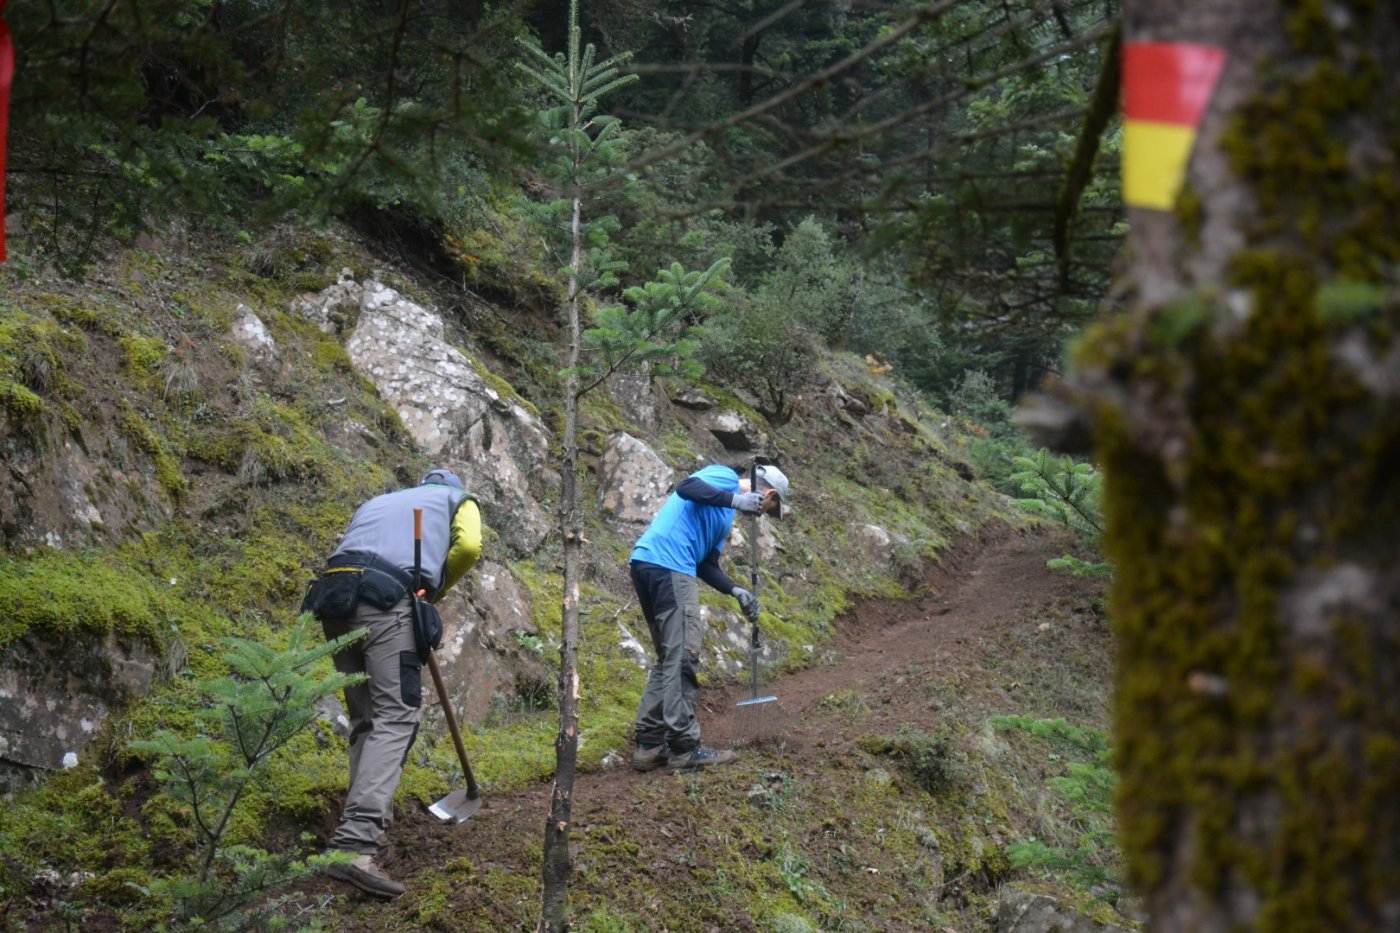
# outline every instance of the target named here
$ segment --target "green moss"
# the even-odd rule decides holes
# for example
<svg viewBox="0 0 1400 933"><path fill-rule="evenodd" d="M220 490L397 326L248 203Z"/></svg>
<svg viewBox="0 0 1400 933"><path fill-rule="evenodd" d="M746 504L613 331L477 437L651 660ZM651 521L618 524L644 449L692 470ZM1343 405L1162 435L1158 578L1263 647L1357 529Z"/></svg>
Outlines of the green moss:
<svg viewBox="0 0 1400 933"><path fill-rule="evenodd" d="M83 329L108 336L116 336L120 331L119 323L109 309L103 308L71 296L48 293L28 296L27 302L33 306L44 310L58 322L73 325Z"/></svg>
<svg viewBox="0 0 1400 933"><path fill-rule="evenodd" d="M0 647L11 643L32 630L42 633L46 641L79 634L137 637L157 647L170 620L178 615L178 603L160 582L152 579L120 552L94 551L78 553L44 552L33 558L0 561Z"/></svg>
<svg viewBox="0 0 1400 933"><path fill-rule="evenodd" d="M158 389L163 382L161 371L169 351L164 341L152 337L135 334L124 334L119 338L118 343L123 355L123 364L128 376L137 387L149 390Z"/></svg>
<svg viewBox="0 0 1400 933"><path fill-rule="evenodd" d="M157 482L177 503L182 500L187 489L187 483L181 470L179 458L169 448L167 444L156 432L131 406L129 402L123 399L122 406L123 412L120 428L129 437L138 449L147 455L154 464Z"/></svg>
<svg viewBox="0 0 1400 933"><path fill-rule="evenodd" d="M45 411L45 405L42 399L27 387L16 382L5 380L0 382L0 403L13 421L21 426L32 426L40 420Z"/></svg>
<svg viewBox="0 0 1400 933"><path fill-rule="evenodd" d="M67 870L105 873L119 865L147 861L151 848L141 826L124 813L122 805L99 776L84 767L55 774L40 787L19 795L0 810L0 847L7 855L0 863L0 884L8 892L27 890L33 873L50 866L64 866ZM128 873L140 879L143 873Z"/></svg>
<svg viewBox="0 0 1400 933"><path fill-rule="evenodd" d="M72 426L72 407L69 402L81 397L83 390L68 371L71 365L86 358L88 352L87 339L82 333L63 326L44 314L32 314L9 304L0 304L0 406L14 423L28 434L36 433L52 403L67 426Z"/></svg>

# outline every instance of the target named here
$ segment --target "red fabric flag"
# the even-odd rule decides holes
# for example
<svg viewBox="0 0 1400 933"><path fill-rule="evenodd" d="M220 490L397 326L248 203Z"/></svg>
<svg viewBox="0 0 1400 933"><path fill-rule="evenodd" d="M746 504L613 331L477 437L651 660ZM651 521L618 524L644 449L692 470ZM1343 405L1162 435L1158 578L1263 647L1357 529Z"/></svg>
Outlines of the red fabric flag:
<svg viewBox="0 0 1400 933"><path fill-rule="evenodd" d="M5 240L5 198L6 158L8 131L9 99L14 69L14 54L12 41L7 24L0 17L0 263L7 260ZM3 17L6 0L0 0L0 16Z"/></svg>

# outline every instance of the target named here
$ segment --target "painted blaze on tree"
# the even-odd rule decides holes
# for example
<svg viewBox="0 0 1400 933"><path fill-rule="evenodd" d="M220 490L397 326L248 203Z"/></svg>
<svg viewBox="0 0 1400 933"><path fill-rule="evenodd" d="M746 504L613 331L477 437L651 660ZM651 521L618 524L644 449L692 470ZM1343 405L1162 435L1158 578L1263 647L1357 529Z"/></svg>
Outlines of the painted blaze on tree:
<svg viewBox="0 0 1400 933"><path fill-rule="evenodd" d="M1400 116L1400 8L1390 2L1140 1L1125 4L1125 40L1219 45L1227 62L1202 120L1181 191L1164 211L1133 209L1129 277L1136 300L1130 312L1099 324L1076 350L1076 374L1062 391L1088 419L1105 478L1106 550L1116 567L1111 604L1120 644L1115 716L1121 834L1134 884L1146 895L1153 930L1400 930L1400 482Z"/></svg>

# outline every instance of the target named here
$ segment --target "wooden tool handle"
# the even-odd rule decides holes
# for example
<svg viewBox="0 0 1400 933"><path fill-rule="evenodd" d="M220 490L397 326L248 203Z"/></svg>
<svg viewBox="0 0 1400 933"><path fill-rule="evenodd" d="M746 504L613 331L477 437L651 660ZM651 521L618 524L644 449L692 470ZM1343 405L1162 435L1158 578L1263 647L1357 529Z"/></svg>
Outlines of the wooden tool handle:
<svg viewBox="0 0 1400 933"><path fill-rule="evenodd" d="M428 657L430 672L440 699L441 705L467 784L468 798L474 800L480 797L480 791L467 757L458 726L438 664L434 655L430 653Z"/></svg>

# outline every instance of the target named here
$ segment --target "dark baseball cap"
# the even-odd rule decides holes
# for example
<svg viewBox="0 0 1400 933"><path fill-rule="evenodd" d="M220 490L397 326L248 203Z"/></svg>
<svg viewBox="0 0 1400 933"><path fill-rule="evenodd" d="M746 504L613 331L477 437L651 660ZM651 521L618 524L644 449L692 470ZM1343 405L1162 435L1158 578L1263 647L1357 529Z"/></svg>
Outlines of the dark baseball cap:
<svg viewBox="0 0 1400 933"><path fill-rule="evenodd" d="M460 489L464 488L462 481L454 472L444 468L438 468L427 473L420 479L420 485L426 485L433 484L450 486Z"/></svg>

